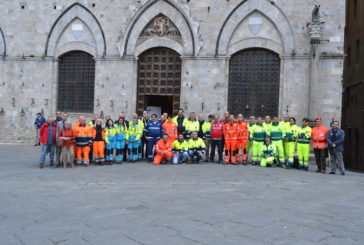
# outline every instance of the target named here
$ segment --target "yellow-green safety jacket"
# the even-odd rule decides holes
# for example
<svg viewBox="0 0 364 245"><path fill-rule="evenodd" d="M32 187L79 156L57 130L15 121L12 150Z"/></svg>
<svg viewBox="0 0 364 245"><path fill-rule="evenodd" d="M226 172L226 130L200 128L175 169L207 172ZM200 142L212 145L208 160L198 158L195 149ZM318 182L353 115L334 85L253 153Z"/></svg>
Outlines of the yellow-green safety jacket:
<svg viewBox="0 0 364 245"><path fill-rule="evenodd" d="M199 127L200 125L198 120L193 121L189 120L187 120L184 126L185 126L185 128L188 134L190 134L192 132L197 132L199 131Z"/></svg>
<svg viewBox="0 0 364 245"><path fill-rule="evenodd" d="M249 129L249 135L250 139L254 141L258 141L261 142L265 140L266 136L266 130L262 124L255 124L250 128Z"/></svg>
<svg viewBox="0 0 364 245"><path fill-rule="evenodd" d="M296 133L297 142L301 144L310 144L311 139L312 129L308 126L304 127L299 127Z"/></svg>
<svg viewBox="0 0 364 245"><path fill-rule="evenodd" d="M283 126L279 123L272 123L267 132L272 141L276 141L283 140L285 138L286 134Z"/></svg>
<svg viewBox="0 0 364 245"><path fill-rule="evenodd" d="M285 138L288 139L289 142L294 142L296 141L297 133L297 132L299 128L298 126L294 124L295 125L290 125L286 127L285 126L285 131L286 135Z"/></svg>
<svg viewBox="0 0 364 245"><path fill-rule="evenodd" d="M108 128L110 127L105 127L105 141L107 144L111 141L109 141L109 137L115 137L116 133L116 128L114 127Z"/></svg>
<svg viewBox="0 0 364 245"><path fill-rule="evenodd" d="M134 135L135 137L134 141L138 141L141 137L143 132L143 128L141 127L140 127L139 123L135 125L132 125L134 124L129 125L128 134L128 139L131 139Z"/></svg>
<svg viewBox="0 0 364 245"><path fill-rule="evenodd" d="M195 139L190 138L188 141L188 149L190 150L205 151L206 146L205 145L204 141L200 138L198 137Z"/></svg>
<svg viewBox="0 0 364 245"><path fill-rule="evenodd" d="M276 149L275 145L270 142L268 145L265 142L261 150L261 156L264 158L270 157L274 157L276 153Z"/></svg>
<svg viewBox="0 0 364 245"><path fill-rule="evenodd" d="M185 140L184 139L181 143L179 140L175 140L172 145L172 151L175 152L179 152L188 151L189 147L188 142Z"/></svg>

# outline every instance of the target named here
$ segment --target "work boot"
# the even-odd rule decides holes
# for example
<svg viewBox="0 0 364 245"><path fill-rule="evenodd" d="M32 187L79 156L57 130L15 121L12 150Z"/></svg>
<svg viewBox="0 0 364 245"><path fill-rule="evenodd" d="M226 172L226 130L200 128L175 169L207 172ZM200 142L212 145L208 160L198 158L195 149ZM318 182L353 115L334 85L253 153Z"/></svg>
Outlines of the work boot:
<svg viewBox="0 0 364 245"><path fill-rule="evenodd" d="M334 175L337 173L331 171L329 174Z"/></svg>
<svg viewBox="0 0 364 245"><path fill-rule="evenodd" d="M42 164L40 164L39 168L40 166L40 169L44 168L44 165Z"/></svg>

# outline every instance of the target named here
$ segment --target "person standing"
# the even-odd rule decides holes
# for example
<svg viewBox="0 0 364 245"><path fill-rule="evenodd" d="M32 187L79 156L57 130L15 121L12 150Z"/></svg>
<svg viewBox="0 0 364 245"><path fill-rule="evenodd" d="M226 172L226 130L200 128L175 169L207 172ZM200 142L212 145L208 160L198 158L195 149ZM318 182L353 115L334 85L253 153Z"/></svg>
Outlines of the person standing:
<svg viewBox="0 0 364 245"><path fill-rule="evenodd" d="M260 164L261 158L261 153L264 142L267 135L267 133L262 123L262 117L258 117L257 120L256 124L250 128L249 129L249 139L252 140L252 159L253 165Z"/></svg>
<svg viewBox="0 0 364 245"><path fill-rule="evenodd" d="M75 145L77 149L76 152L77 152L76 161L77 165L82 165L86 167L89 166L89 156L90 146L92 143L92 134L91 129L92 128L87 125L86 120L83 116L80 116L78 124L74 125L74 129L73 127L75 138Z"/></svg>
<svg viewBox="0 0 364 245"><path fill-rule="evenodd" d="M281 122L280 120L280 125L282 126L284 131L286 131L286 130L290 125L290 119L289 114L288 116L287 114L283 116L283 120ZM283 141L283 147L285 156L285 160L287 158L287 154L286 154L285 150L287 146L286 145L287 143L284 139Z"/></svg>
<svg viewBox="0 0 364 245"><path fill-rule="evenodd" d="M285 157L284 152L283 141L285 138L286 134L284 130L284 126L280 124L279 120L277 116L273 116L273 121L270 127L269 128L268 133L271 139L272 144L275 145L276 150L276 154L275 157L281 167L285 166Z"/></svg>
<svg viewBox="0 0 364 245"><path fill-rule="evenodd" d="M173 118L172 120L177 126L178 134L184 134L185 136L185 126L187 122L187 118L184 115L184 111L183 109L179 109L178 111L178 115Z"/></svg>
<svg viewBox="0 0 364 245"><path fill-rule="evenodd" d="M64 169L65 168L67 168L67 164L70 163L70 164L73 169L74 165L74 147L73 143L75 136L74 138L74 133L72 129L72 125L70 122L66 121L64 123L64 129L62 129L58 135L58 140L62 140L62 146L61 157Z"/></svg>
<svg viewBox="0 0 364 245"><path fill-rule="evenodd" d="M267 116L266 114L265 119L263 123L264 128L265 126L266 131L269 131L269 127L270 129L272 122L271 123L271 118L268 114Z"/></svg>
<svg viewBox="0 0 364 245"><path fill-rule="evenodd" d="M46 154L49 153L50 162L50 166L54 166L54 152L56 141L56 123L54 122L52 117L48 117L47 122L43 124L42 125L40 129L40 143L42 144L42 148L40 162L40 168L43 168L45 162Z"/></svg>
<svg viewBox="0 0 364 245"><path fill-rule="evenodd" d="M180 162L184 163L187 161L188 155L188 144L186 140L185 142L184 136L183 134L179 134L178 139L174 141L172 145L173 159L173 164L176 165L180 163Z"/></svg>
<svg viewBox="0 0 364 245"><path fill-rule="evenodd" d="M206 148L205 157L205 162L208 162L209 160L210 151L211 145L211 127L213 119L213 116L211 115L208 116L208 121L206 121L202 124L202 128L203 138Z"/></svg>
<svg viewBox="0 0 364 245"><path fill-rule="evenodd" d="M164 134L162 139L159 140L156 145L156 154L154 158L153 164L156 165L160 165L160 163L164 160L168 162L172 160L173 155L172 150L172 144L170 143L168 135Z"/></svg>
<svg viewBox="0 0 364 245"><path fill-rule="evenodd" d="M214 118L214 120L211 126L211 146L210 157L210 161L213 162L215 161L215 152L217 147L218 155L218 163L221 163L223 159L222 160L223 146L223 133L224 125L221 121L220 123L220 119L219 115L215 115Z"/></svg>
<svg viewBox="0 0 364 245"><path fill-rule="evenodd" d="M140 123L137 117L131 122L133 123L129 126L127 139L128 145L128 149L129 161L133 163L135 163L137 160L139 156L138 157L138 152L139 146L141 142L140 138L141 138L143 131L142 127L138 124Z"/></svg>
<svg viewBox="0 0 364 245"><path fill-rule="evenodd" d="M299 164L299 168L308 171L309 162L310 150L310 145L312 130L308 125L309 120L305 117L302 121L302 127L298 128L297 133L297 152Z"/></svg>
<svg viewBox="0 0 364 245"><path fill-rule="evenodd" d="M343 130L339 128L340 124L338 121L334 121L333 123L332 121L332 128L328 131L327 138L328 146L330 155L331 163L331 169L330 174L336 174L336 168L338 165L341 175L345 175L345 169L343 157L344 146L345 134L344 130Z"/></svg>
<svg viewBox="0 0 364 245"><path fill-rule="evenodd" d="M105 161L104 148L105 150L105 130L102 126L102 119L97 118L94 123L94 127L92 127L92 131L93 145L92 150L93 148L93 154L95 158L95 165L104 165Z"/></svg>
<svg viewBox="0 0 364 245"><path fill-rule="evenodd" d="M188 141L188 146L189 148L188 153L192 163L198 163L204 159L205 151L205 146L204 142L200 137L199 139L197 131L195 131L191 133L191 137Z"/></svg>
<svg viewBox="0 0 364 245"><path fill-rule="evenodd" d="M133 113L131 119L133 119L129 122L129 126L131 126L132 125L134 120L138 120L138 124L142 132L143 130L145 125L144 124L142 120L140 119L139 118L137 113ZM142 149L141 140L140 141L138 151L138 158L139 160L143 159L142 153Z"/></svg>
<svg viewBox="0 0 364 245"><path fill-rule="evenodd" d="M249 154L251 149L252 149L252 145L253 141L254 140L250 139L250 132L253 127L256 123L256 119L255 116L250 116L248 126L247 124L248 130L248 139L246 143L246 147L247 161L248 161Z"/></svg>
<svg viewBox="0 0 364 245"><path fill-rule="evenodd" d="M114 127L116 131L115 139L116 143L115 145L116 151L116 156L115 160L117 164L121 164L123 160L123 152L125 148L126 144L126 142L128 139L128 131L125 125L124 124L124 120L125 119L121 118L115 123Z"/></svg>
<svg viewBox="0 0 364 245"><path fill-rule="evenodd" d="M244 118L242 114L238 114L236 123L238 126L237 148L237 161L245 165L247 164L246 141L247 143L248 139L248 125L244 120Z"/></svg>
<svg viewBox="0 0 364 245"><path fill-rule="evenodd" d="M170 143L173 144L173 142L177 139L178 135L177 125L172 121L172 118L169 114L168 117L166 121L164 122L162 126L163 126L164 134L166 134Z"/></svg>
<svg viewBox="0 0 364 245"><path fill-rule="evenodd" d="M66 113L57 112L57 117L55 122L56 122L57 125L56 136L58 140L58 136L61 130L64 129L64 123L67 119L68 121L68 114ZM61 157L62 146L59 144L57 144L56 147L56 167L61 167L62 158Z"/></svg>
<svg viewBox="0 0 364 245"><path fill-rule="evenodd" d="M236 158L237 142L239 127L235 122L234 115L230 114L229 118L229 122L224 125L224 141L225 155L224 164L236 164Z"/></svg>
<svg viewBox="0 0 364 245"><path fill-rule="evenodd" d="M317 166L317 171L315 172L320 172L324 174L326 173L326 160L327 142L327 138L328 128L322 125L322 118L319 117L315 119L316 125L312 130L312 137L314 152L316 162Z"/></svg>
<svg viewBox="0 0 364 245"><path fill-rule="evenodd" d="M119 119L123 118L121 119L124 119L124 124L126 128L127 129L128 129L130 124L128 120L125 119L125 115L123 113L119 114L119 116L117 120L115 120L116 123ZM125 161L126 163L127 159L128 147L128 143L127 141L123 152L123 161Z"/></svg>
<svg viewBox="0 0 364 245"><path fill-rule="evenodd" d="M146 156L146 140L144 136L144 134L141 139L141 150L142 158L143 160ZM143 123L143 125L146 125L150 120L148 113L148 111L144 110L146 111L143 111L142 119L141 117L140 119Z"/></svg>
<svg viewBox="0 0 364 245"><path fill-rule="evenodd" d="M147 141L147 152L148 162L152 162L154 157L154 154L153 149L157 142L160 140L164 133L163 127L161 122L157 120L157 116L158 115L154 114L151 117L151 121L150 121L145 125L144 130L144 134Z"/></svg>
<svg viewBox="0 0 364 245"><path fill-rule="evenodd" d="M37 113L36 116L35 123L34 121L35 135L35 142L34 146L39 146L40 144L40 134L39 136L41 126L45 123L46 123L46 119L43 117L41 113Z"/></svg>
<svg viewBox="0 0 364 245"><path fill-rule="evenodd" d="M294 163L294 156L296 144L296 139L298 128L296 124L296 119L293 117L291 117L290 120L290 124L287 128L286 126L285 130L286 135L285 140L285 159L287 168L292 168Z"/></svg>
<svg viewBox="0 0 364 245"><path fill-rule="evenodd" d="M116 144L116 129L112 120L110 119L106 122L105 133L106 152L106 164L108 165L112 165L113 163L113 159L114 151Z"/></svg>

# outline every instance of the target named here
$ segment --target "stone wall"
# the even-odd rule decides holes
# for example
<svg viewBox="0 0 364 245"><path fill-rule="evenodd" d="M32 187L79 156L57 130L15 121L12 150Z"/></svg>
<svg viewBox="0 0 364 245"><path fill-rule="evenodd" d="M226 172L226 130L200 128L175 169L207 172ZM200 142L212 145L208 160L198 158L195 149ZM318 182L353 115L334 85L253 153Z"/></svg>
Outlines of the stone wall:
<svg viewBox="0 0 364 245"><path fill-rule="evenodd" d="M254 47L270 49L281 56L280 104L279 115L287 113L297 118L323 116L327 125L332 118L341 119L341 110L343 46L345 18L345 0L277 0L273 2L269 0L192 0L188 2L184 0L111 0L105 1L75 0L36 1L2 0L0 7L0 113L0 141L29 140L33 135L33 123L36 112L44 111L46 115L55 115L56 107L58 63L57 59L60 55L73 50L82 50L93 55L96 61L94 112L114 117L121 112L131 115L136 109L137 58L140 53L152 47L162 46L174 49L181 55L182 61L181 107L189 111L201 112L205 114L220 113L227 109L229 66L229 56L240 50ZM143 42L138 42L141 33L147 24L160 13L171 19L178 29L181 36L182 43L167 37L155 37ZM307 23L311 21L311 13L315 4L321 4L321 18L325 21L323 41L316 51L316 58L313 58L307 27ZM78 114L71 114L74 119Z"/></svg>

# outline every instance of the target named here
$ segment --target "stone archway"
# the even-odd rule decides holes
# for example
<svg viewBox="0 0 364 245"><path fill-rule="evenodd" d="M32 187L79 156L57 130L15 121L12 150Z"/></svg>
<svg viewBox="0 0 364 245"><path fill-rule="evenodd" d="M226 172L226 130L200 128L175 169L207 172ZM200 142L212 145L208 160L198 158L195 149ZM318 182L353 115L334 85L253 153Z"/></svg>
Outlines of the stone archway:
<svg viewBox="0 0 364 245"><path fill-rule="evenodd" d="M278 116L279 104L280 72L280 59L278 54L269 50L260 48L253 48L240 51L231 56L229 67L228 109L230 113L236 114L243 113L244 116L266 116L264 115Z"/></svg>
<svg viewBox="0 0 364 245"><path fill-rule="evenodd" d="M143 110L146 110L148 106L160 107L162 112L166 112L170 114L176 114L180 106L181 78L181 70L182 62L179 54L171 49L163 47L157 47L148 50L140 54L138 62L137 100L137 112L141 114Z"/></svg>

